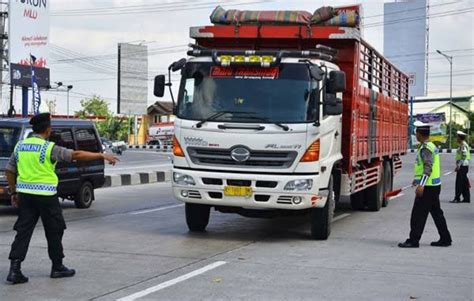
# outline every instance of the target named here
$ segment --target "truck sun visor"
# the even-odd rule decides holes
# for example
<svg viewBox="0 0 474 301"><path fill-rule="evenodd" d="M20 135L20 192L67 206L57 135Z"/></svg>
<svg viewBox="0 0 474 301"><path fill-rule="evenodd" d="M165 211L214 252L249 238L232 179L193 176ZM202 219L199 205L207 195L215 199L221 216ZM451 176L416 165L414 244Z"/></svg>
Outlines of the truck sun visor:
<svg viewBox="0 0 474 301"><path fill-rule="evenodd" d="M228 67L212 66L211 69L210 76L214 78L229 78L252 79L277 79L279 75L279 68L277 67L266 68L252 67Z"/></svg>

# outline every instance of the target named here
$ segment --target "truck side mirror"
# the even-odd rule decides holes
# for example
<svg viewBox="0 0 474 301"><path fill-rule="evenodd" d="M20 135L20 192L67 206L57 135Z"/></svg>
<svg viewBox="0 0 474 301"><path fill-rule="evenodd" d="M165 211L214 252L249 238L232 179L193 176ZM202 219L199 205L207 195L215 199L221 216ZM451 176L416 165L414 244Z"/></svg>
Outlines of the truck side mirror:
<svg viewBox="0 0 474 301"><path fill-rule="evenodd" d="M163 97L166 84L165 83L166 80L165 75L159 75L155 77L154 82L154 95L157 97Z"/></svg>
<svg viewBox="0 0 474 301"><path fill-rule="evenodd" d="M169 67L173 73L174 72L180 70L184 67L187 61L185 58L183 58L171 64Z"/></svg>
<svg viewBox="0 0 474 301"><path fill-rule="evenodd" d="M323 103L324 105L323 110L323 114L325 115L332 116L339 115L343 113L343 109L342 100L338 98L337 98L335 94L326 94L325 99Z"/></svg>
<svg viewBox="0 0 474 301"><path fill-rule="evenodd" d="M329 94L334 94L344 92L346 88L346 79L345 72L341 71L331 71L329 74L329 78L327 82L326 91Z"/></svg>

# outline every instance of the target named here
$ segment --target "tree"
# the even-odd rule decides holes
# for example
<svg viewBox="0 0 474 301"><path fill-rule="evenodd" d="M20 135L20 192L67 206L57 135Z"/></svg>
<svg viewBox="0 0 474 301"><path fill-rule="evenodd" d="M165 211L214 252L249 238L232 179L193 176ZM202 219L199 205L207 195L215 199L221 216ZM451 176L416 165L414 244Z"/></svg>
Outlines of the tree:
<svg viewBox="0 0 474 301"><path fill-rule="evenodd" d="M109 109L109 103L104 99L97 95L95 95L91 98L86 98L81 101L82 110L75 112L75 115L80 118L84 119L90 116L106 117L104 121L96 121L95 124L100 136L105 137L111 140L127 140L129 129L129 123L120 118L115 117Z"/></svg>
<svg viewBox="0 0 474 301"><path fill-rule="evenodd" d="M85 98L80 102L83 109L79 111L75 112L75 115L80 118L85 118L89 116L97 116L106 117L112 114L109 110L109 103L104 99L97 95L95 95L91 98Z"/></svg>

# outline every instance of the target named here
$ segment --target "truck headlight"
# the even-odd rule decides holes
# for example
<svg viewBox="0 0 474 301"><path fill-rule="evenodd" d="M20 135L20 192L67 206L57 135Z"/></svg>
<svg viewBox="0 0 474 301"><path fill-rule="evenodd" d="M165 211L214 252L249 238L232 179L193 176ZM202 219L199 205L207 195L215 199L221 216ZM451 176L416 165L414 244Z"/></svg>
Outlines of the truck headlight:
<svg viewBox="0 0 474 301"><path fill-rule="evenodd" d="M312 189L313 184L313 180L311 179L303 179L301 180L295 180L288 182L284 188L284 190L291 191L308 191Z"/></svg>
<svg viewBox="0 0 474 301"><path fill-rule="evenodd" d="M195 181L194 180L191 176L176 172L174 172L173 175L173 182L179 185L193 186L195 185Z"/></svg>

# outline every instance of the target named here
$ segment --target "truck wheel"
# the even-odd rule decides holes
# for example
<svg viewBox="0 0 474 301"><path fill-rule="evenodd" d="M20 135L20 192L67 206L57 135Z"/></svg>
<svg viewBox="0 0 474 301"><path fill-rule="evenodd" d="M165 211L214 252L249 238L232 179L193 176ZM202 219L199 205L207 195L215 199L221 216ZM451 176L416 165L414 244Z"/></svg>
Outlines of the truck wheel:
<svg viewBox="0 0 474 301"><path fill-rule="evenodd" d="M187 203L185 204L186 220L188 227L191 232L204 232L207 226L209 221L210 211L210 206L198 204Z"/></svg>
<svg viewBox="0 0 474 301"><path fill-rule="evenodd" d="M76 208L82 209L89 208L91 205L94 199L94 192L92 184L89 182L84 182L79 190L76 195L74 199L75 204Z"/></svg>
<svg viewBox="0 0 474 301"><path fill-rule="evenodd" d="M351 208L354 210L363 210L364 208L364 191L360 191L356 193L355 193L350 196Z"/></svg>
<svg viewBox="0 0 474 301"><path fill-rule="evenodd" d="M382 205L384 194L384 183L385 179L384 174L384 170L382 170L381 173L381 178L377 184L368 188L365 190L365 194L367 209L370 211L379 211Z"/></svg>
<svg viewBox="0 0 474 301"><path fill-rule="evenodd" d="M328 198L324 207L322 208L311 208L311 238L318 240L325 240L329 237L331 230L331 225L334 213L335 206L334 191L334 187L333 176L331 175L328 187Z"/></svg>
<svg viewBox="0 0 474 301"><path fill-rule="evenodd" d="M385 197L385 193L391 191L392 191L393 180L390 162L386 162L384 170L384 181L383 198L382 207L387 207L389 202L389 198Z"/></svg>

